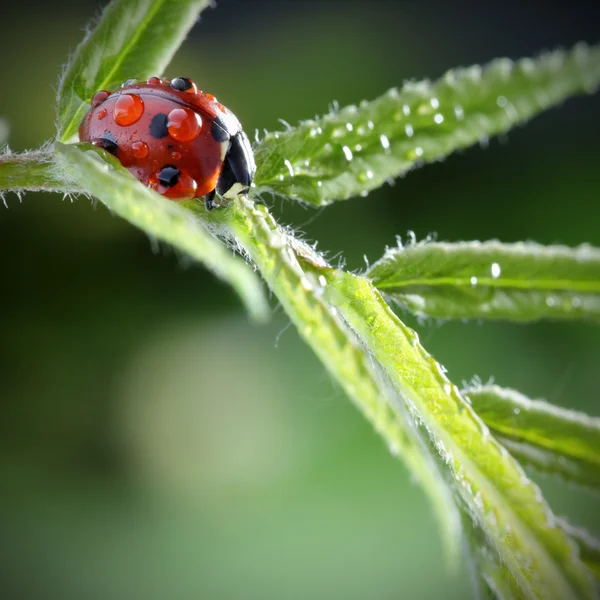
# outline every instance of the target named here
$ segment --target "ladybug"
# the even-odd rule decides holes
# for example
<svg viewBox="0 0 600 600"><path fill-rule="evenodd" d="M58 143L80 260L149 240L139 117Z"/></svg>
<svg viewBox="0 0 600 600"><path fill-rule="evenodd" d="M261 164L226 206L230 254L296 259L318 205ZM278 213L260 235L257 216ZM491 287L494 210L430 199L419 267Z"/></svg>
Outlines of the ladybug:
<svg viewBox="0 0 600 600"><path fill-rule="evenodd" d="M103 148L114 155L139 181L171 200L184 200L204 196L206 209L212 209L216 193L223 198L232 199L249 191L256 168L250 143L237 118L211 94L201 92L189 78L180 77L170 80L152 77L143 83L128 79L116 92L98 91L91 100L91 108L84 118L79 129L79 139Z"/></svg>

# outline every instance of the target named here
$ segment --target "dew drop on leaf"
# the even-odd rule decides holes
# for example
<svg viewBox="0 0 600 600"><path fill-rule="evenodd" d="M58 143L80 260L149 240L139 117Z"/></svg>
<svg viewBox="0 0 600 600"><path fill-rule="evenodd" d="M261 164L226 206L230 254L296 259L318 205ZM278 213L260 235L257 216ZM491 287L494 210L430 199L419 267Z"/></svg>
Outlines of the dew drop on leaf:
<svg viewBox="0 0 600 600"><path fill-rule="evenodd" d="M491 275L493 279L497 279L500 276L501 272L501 268L499 264L494 262L491 266Z"/></svg>

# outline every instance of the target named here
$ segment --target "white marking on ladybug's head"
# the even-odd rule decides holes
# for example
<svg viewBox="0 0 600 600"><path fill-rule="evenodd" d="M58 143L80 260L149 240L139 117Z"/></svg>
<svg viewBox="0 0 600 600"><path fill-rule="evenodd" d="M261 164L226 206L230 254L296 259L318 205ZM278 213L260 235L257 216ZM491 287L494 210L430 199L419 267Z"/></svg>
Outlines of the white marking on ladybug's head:
<svg viewBox="0 0 600 600"><path fill-rule="evenodd" d="M223 195L224 198L230 199L234 199L239 196L243 195L247 191L247 187L238 182L237 182L232 185L230 189L226 191Z"/></svg>
<svg viewBox="0 0 600 600"><path fill-rule="evenodd" d="M231 141L227 140L223 142L221 142L221 147L220 156L222 163L225 159L230 146L230 142Z"/></svg>

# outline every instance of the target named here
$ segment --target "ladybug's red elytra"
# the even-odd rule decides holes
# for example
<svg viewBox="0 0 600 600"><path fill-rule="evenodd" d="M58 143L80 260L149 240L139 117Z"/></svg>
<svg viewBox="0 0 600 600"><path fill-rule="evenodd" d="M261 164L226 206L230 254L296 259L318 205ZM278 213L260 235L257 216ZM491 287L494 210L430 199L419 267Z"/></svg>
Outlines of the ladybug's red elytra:
<svg viewBox="0 0 600 600"><path fill-rule="evenodd" d="M129 79L116 92L98 91L91 100L92 107L83 120L79 129L79 139L100 146L112 154L141 182L172 200L182 200L204 196L207 209L212 209L215 195L230 199L248 192L256 167L250 143L236 116L212 96L199 90L190 79L179 77L169 81L152 76L145 83Z"/></svg>

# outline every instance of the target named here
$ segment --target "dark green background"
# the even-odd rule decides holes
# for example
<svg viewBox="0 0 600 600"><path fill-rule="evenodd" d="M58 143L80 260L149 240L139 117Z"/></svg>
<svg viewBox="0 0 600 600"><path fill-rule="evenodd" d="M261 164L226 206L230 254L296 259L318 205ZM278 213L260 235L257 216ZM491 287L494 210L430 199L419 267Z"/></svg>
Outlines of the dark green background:
<svg viewBox="0 0 600 600"><path fill-rule="evenodd" d="M452 575L445 567L436 526L423 494L338 389L278 310L268 326L251 326L232 291L186 259L86 200L69 201L53 195L29 194L21 201L10 195L0 217L0 598L85 599L308 598L462 598L470 589L466 569ZM408 78L438 77L449 67L487 61L497 56L519 57L581 40L598 41L598 17L592 3L403 1L337 2L221 0L217 10L207 11L166 74L189 76L236 112L247 130L279 128L278 117L293 122L325 112L333 99L342 105L373 97ZM578 98L481 149L475 148L413 173L369 196L316 211L265 198L282 221L299 227L332 256L343 255L352 270L379 256L396 235L413 229L419 239L435 231L440 240L483 239L600 245L598 145L600 98ZM560 404L597 413L599 330L587 324L417 323L408 318L457 384L477 375ZM0 42L4 51L0 114L11 122L11 146L16 150L34 147L53 135L54 89L62 62L80 39L84 25L103 3L86 1L6 3L0 10ZM556 511L600 532L598 498L552 480L539 481Z"/></svg>

